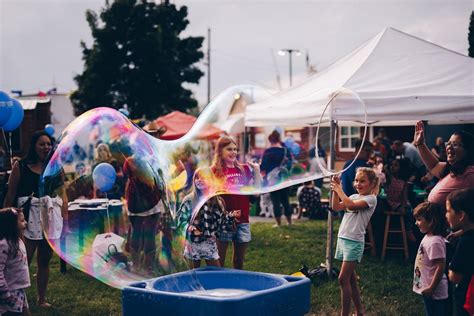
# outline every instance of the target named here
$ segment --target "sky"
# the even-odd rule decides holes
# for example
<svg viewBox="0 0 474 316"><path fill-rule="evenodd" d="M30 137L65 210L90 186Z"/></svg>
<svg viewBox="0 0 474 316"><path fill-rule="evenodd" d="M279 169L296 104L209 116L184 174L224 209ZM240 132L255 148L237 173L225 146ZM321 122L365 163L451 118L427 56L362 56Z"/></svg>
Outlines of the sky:
<svg viewBox="0 0 474 316"><path fill-rule="evenodd" d="M211 28L211 97L229 87L238 84L255 84L271 89L285 89L289 87L289 57L276 54L281 49L300 49L302 56L293 56L293 86L308 78L305 58L306 52L314 68L321 70L358 47L387 27L392 27L457 52L467 55L468 45L467 37L470 14L474 7L474 1L466 0L352 0L312 1L290 0L285 1L241 0L184 0L171 2L179 6L187 5L189 24L182 36L207 36L207 29ZM104 6L105 0L0 0L0 90L8 92L13 89L22 90L26 93L34 93L40 90L46 91L56 86L60 92L69 92L75 89L74 75L82 72L83 66L80 42L85 41L90 47L92 39L85 17L86 9L98 11ZM196 85L188 85L201 105L207 102L207 74ZM206 74L206 67L202 61L199 66ZM203 51L207 51L208 41L204 40Z"/></svg>

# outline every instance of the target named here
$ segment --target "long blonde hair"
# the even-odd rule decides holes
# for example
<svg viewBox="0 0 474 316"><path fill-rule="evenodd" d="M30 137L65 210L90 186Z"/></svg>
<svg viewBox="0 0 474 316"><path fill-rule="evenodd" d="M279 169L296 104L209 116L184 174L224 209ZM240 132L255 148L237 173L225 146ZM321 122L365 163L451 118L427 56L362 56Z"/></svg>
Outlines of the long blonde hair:
<svg viewBox="0 0 474 316"><path fill-rule="evenodd" d="M360 167L356 169L356 175L358 171L366 175L371 185L371 194L378 195L379 191L379 179L377 175L373 169L372 168L364 167Z"/></svg>
<svg viewBox="0 0 474 316"><path fill-rule="evenodd" d="M237 146L237 144L231 137L227 136L221 136L216 143L215 148L211 169L216 176L216 177L220 178L224 177L224 173L225 165L223 158L222 152L224 148L230 144L233 144ZM236 161L234 163L234 167L238 168L243 175L244 173L244 169L242 165Z"/></svg>
<svg viewBox="0 0 474 316"><path fill-rule="evenodd" d="M108 162L112 159L112 155L111 153L108 145L104 143L101 143L96 147L95 152L95 160L98 162ZM100 150L103 149L106 155L107 156L105 160L100 157Z"/></svg>

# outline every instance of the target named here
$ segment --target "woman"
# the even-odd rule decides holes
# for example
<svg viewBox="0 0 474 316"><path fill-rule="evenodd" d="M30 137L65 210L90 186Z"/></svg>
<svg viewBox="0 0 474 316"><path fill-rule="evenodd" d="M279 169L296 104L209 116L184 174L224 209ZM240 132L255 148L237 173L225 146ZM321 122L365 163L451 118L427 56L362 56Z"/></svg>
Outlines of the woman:
<svg viewBox="0 0 474 316"><path fill-rule="evenodd" d="M125 195L127 202L127 213L131 224L130 235L130 250L132 258L132 270L137 273L142 273L147 276L152 276L155 268L156 244L156 238L160 221L161 211L159 203L162 199L163 193L160 177L152 169L149 163L143 159L132 156L126 159L123 167L124 173L128 178L125 190Z"/></svg>
<svg viewBox="0 0 474 316"><path fill-rule="evenodd" d="M95 162L95 164L98 164L103 162L110 163L110 160L111 162L113 158L108 145L104 143L100 143L96 148L95 157L94 156Z"/></svg>
<svg viewBox="0 0 474 316"><path fill-rule="evenodd" d="M240 164L237 160L238 151L236 142L231 137L223 136L217 141L212 164L211 169L216 178L222 180L226 191L237 191L241 186L248 185L260 186L261 182L260 168L258 164L250 162L246 164ZM223 195L226 207L226 211L229 213L233 212L241 215L236 217L236 229L232 232L220 234L217 244L220 259L220 266L224 268L225 258L229 242L233 242L233 267L236 269L243 269L243 264L246 250L251 237L249 219L249 197L242 195Z"/></svg>
<svg viewBox="0 0 474 316"><path fill-rule="evenodd" d="M414 144L417 148L426 167L432 175L440 179L439 181L431 191L428 197L429 202L440 204L444 209L447 196L450 192L463 188L474 187L474 139L473 135L467 132L463 131L456 132L452 134L449 140L445 145L446 149L446 162L439 161L437 157L432 153L425 143L424 136L424 126L422 121L418 121L415 128Z"/></svg>
<svg viewBox="0 0 474 316"><path fill-rule="evenodd" d="M268 137L271 146L265 150L262 157L262 162L260 167L265 177L268 177L269 173L276 168L283 167L287 167L287 163L291 163L291 154L289 150L281 145L280 135L278 131L274 130ZM282 213L281 206L283 206L285 216L289 226L292 222L292 210L289 203L289 188L285 188L277 191L270 192L270 196L272 203L276 223L275 227L281 226L281 219Z"/></svg>
<svg viewBox="0 0 474 316"><path fill-rule="evenodd" d="M50 135L43 131L34 132L27 156L14 165L9 180L8 191L4 203L4 207L11 207L18 203L21 207L23 203L17 201L26 201L30 197L39 198L38 189L39 189L40 177L43 172L46 165L48 156L52 148L53 141ZM24 234L27 253L28 263L30 264L37 248L37 279L38 297L37 304L41 307L52 307L46 300L46 294L49 277L49 263L52 256L52 250L44 236L42 226L40 220L40 211L38 203L31 203L29 214L27 221L28 224Z"/></svg>

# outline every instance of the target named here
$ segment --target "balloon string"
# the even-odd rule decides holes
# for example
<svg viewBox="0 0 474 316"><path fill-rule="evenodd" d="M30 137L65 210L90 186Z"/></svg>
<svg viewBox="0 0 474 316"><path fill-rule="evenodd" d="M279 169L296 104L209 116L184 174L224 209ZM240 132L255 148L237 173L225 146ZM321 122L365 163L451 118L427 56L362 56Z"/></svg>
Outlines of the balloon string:
<svg viewBox="0 0 474 316"><path fill-rule="evenodd" d="M107 192L105 192L106 202L106 208L107 220L108 228L107 232L110 233L111 233L110 217L109 212L109 200L107 194Z"/></svg>
<svg viewBox="0 0 474 316"><path fill-rule="evenodd" d="M9 147L10 157L13 162L12 146L12 139L11 141L12 137L11 132L7 133L9 134Z"/></svg>

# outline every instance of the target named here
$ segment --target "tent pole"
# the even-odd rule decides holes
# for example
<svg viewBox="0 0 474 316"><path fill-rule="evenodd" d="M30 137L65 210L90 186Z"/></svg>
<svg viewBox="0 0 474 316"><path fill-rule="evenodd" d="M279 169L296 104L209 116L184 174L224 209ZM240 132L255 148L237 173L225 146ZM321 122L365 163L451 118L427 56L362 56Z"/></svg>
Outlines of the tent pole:
<svg viewBox="0 0 474 316"><path fill-rule="evenodd" d="M327 271L329 278L332 278L333 264L333 220L332 211L330 208L328 212L327 227L327 233L326 256L326 265ZM334 170L335 164L335 140L337 124L335 120L331 120L330 129L330 159L329 166L330 170ZM332 192L330 192L329 200L331 201L332 196Z"/></svg>

